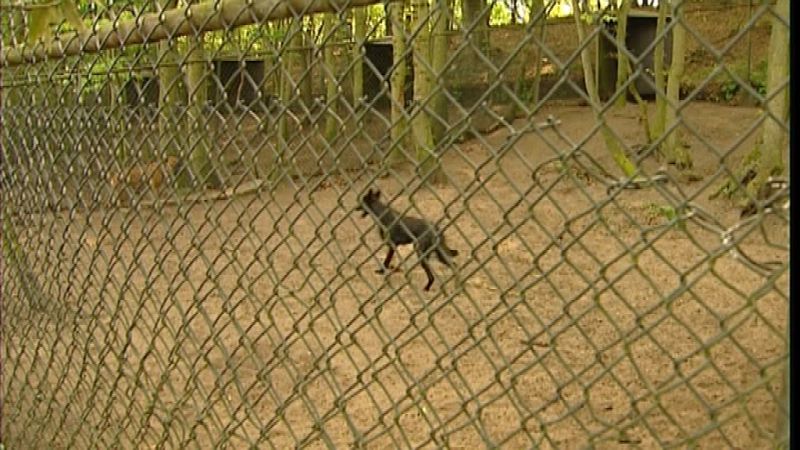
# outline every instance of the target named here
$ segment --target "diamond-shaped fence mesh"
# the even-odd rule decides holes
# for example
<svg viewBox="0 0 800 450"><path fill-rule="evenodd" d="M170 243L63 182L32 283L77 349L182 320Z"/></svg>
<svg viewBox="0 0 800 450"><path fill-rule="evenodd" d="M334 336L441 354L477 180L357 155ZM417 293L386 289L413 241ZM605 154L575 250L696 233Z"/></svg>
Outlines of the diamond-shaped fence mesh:
<svg viewBox="0 0 800 450"><path fill-rule="evenodd" d="M3 448L453 448L769 448L788 444L788 176L789 1L513 1L460 0L226 0L183 2L61 0L49 3L4 1L0 9L2 124L2 429Z"/></svg>

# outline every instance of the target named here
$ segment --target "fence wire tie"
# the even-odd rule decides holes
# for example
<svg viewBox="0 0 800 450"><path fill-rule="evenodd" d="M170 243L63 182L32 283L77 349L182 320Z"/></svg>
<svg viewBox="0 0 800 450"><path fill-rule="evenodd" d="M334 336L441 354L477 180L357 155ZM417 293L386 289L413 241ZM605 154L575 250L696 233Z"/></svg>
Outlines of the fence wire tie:
<svg viewBox="0 0 800 450"><path fill-rule="evenodd" d="M531 175L532 180L541 187L541 182L539 178L539 171L550 164L559 163L566 165L571 160L582 167L587 174L599 183L607 187L613 182L619 181L599 165L599 172L589 168L589 166L598 166L594 163L588 164L581 163L580 157L588 158L591 163L591 157L585 154L585 150L577 146L559 131L558 127L562 122L551 114L547 118L545 122L533 125L532 127L523 128L518 134L528 132L531 128L538 129L543 129L552 128L556 133L558 137L569 145L571 150L548 159L539 164L533 171ZM511 140L511 135L507 139Z"/></svg>
<svg viewBox="0 0 800 450"><path fill-rule="evenodd" d="M789 183L785 178L777 177L769 177L766 181L760 188L755 198L748 203L742 212L742 217L749 215L757 215L760 209L765 213L772 212L780 200L784 199L782 204L777 205L778 209L788 210L789 204Z"/></svg>
<svg viewBox="0 0 800 450"><path fill-rule="evenodd" d="M614 189L629 190L641 190L641 189L653 187L659 184L665 184L669 181L669 177L664 172L660 171L651 177L645 176L638 176L630 178L626 177L616 178L618 179L611 178L615 181L609 182L605 193L610 196Z"/></svg>
<svg viewBox="0 0 800 450"><path fill-rule="evenodd" d="M783 266L782 262L776 261L758 262L740 249L736 241L734 233L749 224L759 221L762 216L752 216L741 220L727 228L723 228L711 215L695 204L690 203L685 206L686 213L682 216L682 220L687 220L691 219L708 229L717 233L720 239L723 250L729 253L732 258L743 263L751 269L766 276ZM768 208L763 213L777 213L772 208ZM784 206L788 209L788 204Z"/></svg>
<svg viewBox="0 0 800 450"><path fill-rule="evenodd" d="M743 19L744 0L720 8L708 2L588 2L543 0L540 7L506 3L491 24L458 15L466 3L353 0L216 0L154 4L60 0L0 0L0 146L0 185L5 274L0 274L0 353L0 447L80 447L87 442L129 446L284 448L394 446L539 447L569 441L569 447L624 446L788 447L789 391L789 178L762 173L772 154L751 152L761 141L772 142L766 150L790 156L786 105L771 104L789 84L776 78L732 92L775 107L773 117L724 110L723 102L697 103L716 89L709 76L747 82L734 65L750 72L776 72L761 60L789 31L788 0L763 1ZM669 53L674 36L683 37L686 91L674 113L678 128L653 131L652 113L674 94L654 78L679 68ZM681 130L700 150L685 170L662 162L656 145ZM365 207L364 194L377 188L387 209ZM753 45L735 52L749 35L776 37ZM637 40L641 25L657 33Z"/></svg>
<svg viewBox="0 0 800 450"><path fill-rule="evenodd" d="M541 131L550 128L554 128L561 124L561 120L551 114L547 116L545 121L537 123L529 122L523 128L515 129L509 126L512 130L506 138L506 143L509 143L524 134L533 131ZM505 125L507 121L501 118Z"/></svg>

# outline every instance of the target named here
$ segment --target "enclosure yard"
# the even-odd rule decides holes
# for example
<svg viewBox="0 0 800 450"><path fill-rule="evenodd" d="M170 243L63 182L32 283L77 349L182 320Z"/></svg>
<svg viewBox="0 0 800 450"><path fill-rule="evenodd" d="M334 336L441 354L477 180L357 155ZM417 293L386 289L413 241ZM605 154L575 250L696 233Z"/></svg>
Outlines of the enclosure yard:
<svg viewBox="0 0 800 450"><path fill-rule="evenodd" d="M783 270L778 281L766 279L726 251L719 234L688 220L683 229L658 211L673 195L696 203L727 226L738 220L739 211L730 201L707 199L724 176L723 162L703 141L729 153L724 162L736 161L754 145L755 133L731 151L759 110L694 103L682 113L702 138L688 138L695 164L692 177L675 176L664 186L611 194L577 163L565 171L545 161L572 148L557 137L557 130L578 143L604 167L613 167L586 106L545 106L534 119L541 122L550 114L563 122L558 128L524 134L508 152L496 153L509 134L505 129L452 146L444 160L449 185L413 192L413 166L402 167L375 182L398 209L414 202L412 213L442 220L450 245L457 250L461 286L440 264L434 267L442 282L423 294L424 274L413 256L403 258L403 271L387 277L374 273L385 253L371 220L353 212L359 194L368 187L369 171L325 177L287 177L277 188L224 199L137 208L29 216L20 239L26 247L55 256L29 270L44 292L38 306L21 297L5 299L7 361L3 377L19 382L5 387L6 447L22 448L26 442L58 442L62 448L194 447L323 448L367 447L478 448L489 442L509 448L660 447L689 440L701 448L769 448L776 421L778 387L758 380L775 376L784 353L788 273ZM786 223L772 215L753 228L741 249L757 261L786 260ZM635 104L605 118L628 146L644 142ZM10 276L4 289L22 292L18 276ZM647 159L643 170L651 175L662 162ZM353 147L368 157L373 147ZM24 345L35 336L38 347Z"/></svg>

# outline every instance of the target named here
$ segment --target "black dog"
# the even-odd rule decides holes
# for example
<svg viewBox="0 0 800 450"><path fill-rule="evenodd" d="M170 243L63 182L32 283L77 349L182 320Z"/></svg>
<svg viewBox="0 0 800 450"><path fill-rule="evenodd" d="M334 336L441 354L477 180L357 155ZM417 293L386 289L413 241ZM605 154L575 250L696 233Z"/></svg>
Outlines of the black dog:
<svg viewBox="0 0 800 450"><path fill-rule="evenodd" d="M387 241L389 249L382 268L375 272L384 273L391 268L390 264L395 252L396 247L402 245L413 244L420 259L420 263L426 273L428 280L424 290L429 291L434 281L434 277L427 260L431 252L435 253L440 262L452 268L455 263L450 259L458 255L458 251L448 248L443 235L437 227L426 220L414 217L404 216L380 201L380 190L369 189L367 193L363 195L356 209L362 212L362 218L371 215L378 225L381 238Z"/></svg>

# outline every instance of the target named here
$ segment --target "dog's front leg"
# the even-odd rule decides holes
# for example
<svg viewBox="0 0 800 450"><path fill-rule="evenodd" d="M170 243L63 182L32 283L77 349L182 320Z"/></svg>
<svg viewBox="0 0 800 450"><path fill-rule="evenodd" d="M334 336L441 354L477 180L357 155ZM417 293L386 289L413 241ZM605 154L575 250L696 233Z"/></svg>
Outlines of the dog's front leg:
<svg viewBox="0 0 800 450"><path fill-rule="evenodd" d="M376 270L376 273L384 274L388 271L394 271L390 265L394 255L395 251L394 247L390 245L385 259L383 265L380 269Z"/></svg>

